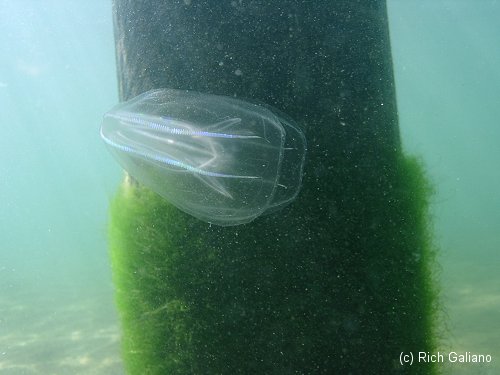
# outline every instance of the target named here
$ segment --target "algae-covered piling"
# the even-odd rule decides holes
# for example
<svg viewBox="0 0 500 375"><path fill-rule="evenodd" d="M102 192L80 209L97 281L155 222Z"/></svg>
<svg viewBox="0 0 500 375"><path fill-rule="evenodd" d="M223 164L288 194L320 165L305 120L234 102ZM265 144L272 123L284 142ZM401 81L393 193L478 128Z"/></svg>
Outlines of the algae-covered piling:
<svg viewBox="0 0 500 375"><path fill-rule="evenodd" d="M430 240L427 209L430 188L417 161L404 155L400 147L385 3L381 1L255 2L138 2L115 0L114 5L120 92L123 100L152 88L169 87L254 99L273 105L292 117L305 128L308 146L302 189L297 199L283 210L241 226L221 227L204 223L182 212L144 187L126 178L112 204L109 238L117 302L123 329L123 349L125 365L130 374L268 374L395 373L432 374L432 365L400 366L398 357L402 351L432 351L435 344L433 326L435 295L432 277L433 254Z"/></svg>

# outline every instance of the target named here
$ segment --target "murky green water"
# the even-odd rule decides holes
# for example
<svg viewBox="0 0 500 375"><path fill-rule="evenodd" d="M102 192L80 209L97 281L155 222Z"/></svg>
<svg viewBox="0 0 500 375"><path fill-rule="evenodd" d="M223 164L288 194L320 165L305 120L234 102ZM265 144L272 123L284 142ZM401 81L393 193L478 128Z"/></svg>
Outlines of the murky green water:
<svg viewBox="0 0 500 375"><path fill-rule="evenodd" d="M120 179L121 173L103 147L97 133L103 112L117 101L111 10L110 4L102 0L83 3L59 1L0 1L0 125L2 132L0 139L1 158L0 165L0 374L123 374L119 354L119 331L113 303L112 285L106 247L106 222L108 202Z"/></svg>
<svg viewBox="0 0 500 375"><path fill-rule="evenodd" d="M405 2L393 0L389 2L392 44L401 132L406 149L422 157L437 191L431 203L435 227L436 242L439 247L440 277L442 285L443 323L438 325L443 330L442 351L467 352L492 355L492 364L448 364L450 374L500 373L500 232L500 174L497 169L500 159L500 69L499 21L500 3L495 1L417 1Z"/></svg>
<svg viewBox="0 0 500 375"><path fill-rule="evenodd" d="M121 172L104 148L97 133L102 114L117 102L117 95L111 5L103 0L84 3L58 1L0 1L0 236L0 374L123 374L119 353L119 330L114 308L110 269L106 246L107 205L121 177ZM500 174L497 169L500 159L500 104L500 43L500 3L496 1L392 1L388 1L402 138L407 150L421 156L436 187L432 208L439 254L443 317L440 324L443 352L453 351L492 355L492 364L442 364L450 374L500 373L500 254Z"/></svg>

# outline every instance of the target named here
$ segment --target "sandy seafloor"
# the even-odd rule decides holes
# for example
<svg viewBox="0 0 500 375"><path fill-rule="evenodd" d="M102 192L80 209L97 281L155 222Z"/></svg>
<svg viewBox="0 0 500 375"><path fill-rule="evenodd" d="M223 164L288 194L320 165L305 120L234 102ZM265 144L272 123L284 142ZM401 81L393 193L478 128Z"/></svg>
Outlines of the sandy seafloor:
<svg viewBox="0 0 500 375"><path fill-rule="evenodd" d="M30 290L1 289L0 298L0 375L68 375L124 375L120 354L120 332L114 308L111 288L83 292L74 288L59 285L58 288L45 288L46 294L40 294L40 288L34 287ZM492 364L474 364L444 363L437 365L443 374L499 374L500 345L498 343L499 328L490 324L500 312L500 297L497 284L481 277L481 273L476 273L477 278L472 285L464 285L459 276L470 272L468 264L454 264L456 280L449 280L441 295L442 313L442 320L437 326L441 352L446 356L449 351L491 354L493 358ZM492 262L492 268L497 266Z"/></svg>
<svg viewBox="0 0 500 375"><path fill-rule="evenodd" d="M446 280L438 287L442 288L439 302L441 306L440 317L436 327L440 353L444 353L444 363L439 363L437 367L445 375L495 375L500 374L500 326L496 323L500 314L500 283L496 279L491 279L489 275L494 274L498 268L498 262L492 262L488 265L482 264L479 270L469 261L463 261L445 265L448 269ZM449 363L447 355L452 351L461 354L465 353L491 355L492 361L488 363ZM441 254L442 259L446 254Z"/></svg>
<svg viewBox="0 0 500 375"><path fill-rule="evenodd" d="M9 375L68 375L120 375L124 373L119 352L119 343L120 337L118 324L112 306L112 295L105 293L85 297L75 294L64 295L63 291L59 296L38 294L34 291L21 293L17 292L10 295L0 294L0 374Z"/></svg>

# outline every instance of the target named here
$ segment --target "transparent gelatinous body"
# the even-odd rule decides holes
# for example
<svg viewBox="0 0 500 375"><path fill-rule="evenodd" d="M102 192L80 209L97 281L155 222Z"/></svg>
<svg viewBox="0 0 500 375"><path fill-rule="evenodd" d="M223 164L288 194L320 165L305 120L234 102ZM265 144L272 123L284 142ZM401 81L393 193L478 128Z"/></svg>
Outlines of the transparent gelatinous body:
<svg viewBox="0 0 500 375"><path fill-rule="evenodd" d="M131 176L163 197L182 210L206 222L224 226L247 223L267 211L281 208L296 197L300 188L306 149L305 138L299 127L272 108L233 98L179 90L161 89L147 92L118 105L105 114L101 129L101 136L121 165Z"/></svg>

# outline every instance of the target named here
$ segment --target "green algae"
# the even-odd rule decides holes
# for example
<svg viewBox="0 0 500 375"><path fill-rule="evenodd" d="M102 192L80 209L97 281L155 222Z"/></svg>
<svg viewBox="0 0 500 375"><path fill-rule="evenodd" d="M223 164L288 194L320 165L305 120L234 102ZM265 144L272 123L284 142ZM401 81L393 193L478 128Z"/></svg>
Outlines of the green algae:
<svg viewBox="0 0 500 375"><path fill-rule="evenodd" d="M112 203L110 213L109 240L117 304L123 331L122 343L125 366L129 374L182 374L391 373L400 371L399 352L433 351L435 347L436 291L433 271L434 257L428 208L432 190L417 159L399 155L385 172L383 188L372 188L365 177L341 192L357 198L351 207L330 209L330 216L320 210L313 190L307 188L290 210L263 217L248 225L226 228L208 225L183 213L149 190L125 179ZM437 369L431 364L407 367L405 374L433 374ZM333 203L322 201L324 207Z"/></svg>

